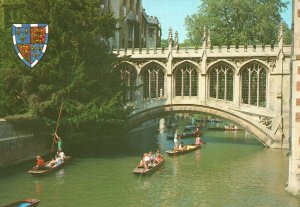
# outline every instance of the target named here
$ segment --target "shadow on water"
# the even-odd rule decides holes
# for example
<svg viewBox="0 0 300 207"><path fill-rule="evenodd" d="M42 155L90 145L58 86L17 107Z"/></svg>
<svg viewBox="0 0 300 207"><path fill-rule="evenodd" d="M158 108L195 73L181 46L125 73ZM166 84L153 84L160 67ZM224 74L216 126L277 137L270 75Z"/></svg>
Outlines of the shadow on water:
<svg viewBox="0 0 300 207"><path fill-rule="evenodd" d="M105 137L95 137L94 141L89 141L83 142L79 144L73 144L67 148L69 154L70 154L74 157L86 158L89 157L115 158L126 156L138 156L145 152L152 150L156 150L158 147L157 136L159 132L158 129L157 123L152 123L151 125L144 128L140 130L133 130L121 136L109 139L105 139ZM81 138L84 140L84 137Z"/></svg>
<svg viewBox="0 0 300 207"><path fill-rule="evenodd" d="M255 137L255 136L248 132L243 130L244 131L215 131L205 130L203 135L202 138L206 143L219 143L238 144L255 145L259 145L263 146Z"/></svg>
<svg viewBox="0 0 300 207"><path fill-rule="evenodd" d="M14 175L18 175L17 174L26 172L31 169L31 167L35 165L36 161L34 159L31 161L29 161L21 163L17 165L9 166L11 167L0 168L0 177L3 178Z"/></svg>

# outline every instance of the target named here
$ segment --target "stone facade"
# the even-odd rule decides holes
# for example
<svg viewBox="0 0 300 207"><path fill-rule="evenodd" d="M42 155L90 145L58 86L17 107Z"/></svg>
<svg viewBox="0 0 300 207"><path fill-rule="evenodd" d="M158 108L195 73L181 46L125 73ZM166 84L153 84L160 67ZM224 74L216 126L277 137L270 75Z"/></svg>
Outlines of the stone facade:
<svg viewBox="0 0 300 207"><path fill-rule="evenodd" d="M293 38L292 60L291 69L292 76L291 83L291 106L290 129L290 146L289 169L289 178L288 182L287 191L300 196L300 22L300 1L294 0L293 3L293 18L292 29L294 29Z"/></svg>
<svg viewBox="0 0 300 207"><path fill-rule="evenodd" d="M118 29L114 37L107 40L103 40L109 45L110 49L115 48L144 48L148 47L155 48L160 46L161 38L161 29L160 24L157 18L146 14L145 10L142 5L142 0L101 0L100 8L104 14L109 12L113 13L115 18L119 19L119 20L116 26ZM17 14L15 11L22 8L23 0L0 0L0 27L4 28L11 27L12 24L16 23L13 19Z"/></svg>
<svg viewBox="0 0 300 207"><path fill-rule="evenodd" d="M291 47L283 44L283 30L279 34L278 45L268 46L225 47L210 47L209 34L204 34L205 40L201 48L180 48L172 45L173 39L172 30L169 34L169 45L168 49L158 48L150 48L142 49L136 48L115 50L114 52L120 56L130 56L130 60L119 65L116 70L121 70L121 79L126 82L128 90L127 99L135 108L132 118L134 125L147 119L146 112L151 118L151 112L160 113L174 111L199 111L207 113L217 114L221 117L228 119L252 132L265 145L274 148L288 148L289 126L289 97L290 73L289 68L291 51Z"/></svg>
<svg viewBox="0 0 300 207"><path fill-rule="evenodd" d="M109 40L111 48L143 48L150 47L154 48L159 47L161 39L161 29L160 24L157 18L152 16L148 16L143 8L141 0L102 0L101 7L105 13L109 12L113 12L115 17L120 20L116 25L119 30L115 33L115 37Z"/></svg>

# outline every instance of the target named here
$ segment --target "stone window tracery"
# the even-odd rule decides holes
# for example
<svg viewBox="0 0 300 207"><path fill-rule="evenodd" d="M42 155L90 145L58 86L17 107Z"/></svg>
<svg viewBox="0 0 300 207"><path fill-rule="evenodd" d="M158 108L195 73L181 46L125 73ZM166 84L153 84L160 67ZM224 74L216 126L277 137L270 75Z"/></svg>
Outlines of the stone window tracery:
<svg viewBox="0 0 300 207"><path fill-rule="evenodd" d="M136 81L137 77L137 73L136 69L132 66L128 64L123 64L121 67L120 71L120 75L122 83L125 88L125 101L134 101L135 99Z"/></svg>
<svg viewBox="0 0 300 207"><path fill-rule="evenodd" d="M195 67L194 67L190 64L183 64L181 65L175 69L175 75L174 73L175 79L175 95L178 96L197 96L198 94L198 73Z"/></svg>
<svg viewBox="0 0 300 207"><path fill-rule="evenodd" d="M267 73L266 68L257 63L253 64L251 64L247 66L241 71L242 87L242 97L241 102L245 104L253 105L255 106L266 107L266 93L267 77Z"/></svg>
<svg viewBox="0 0 300 207"><path fill-rule="evenodd" d="M151 64L144 69L142 73L143 87L144 98L146 99L149 98L158 98L164 96L164 72L161 66L160 66L156 64Z"/></svg>
<svg viewBox="0 0 300 207"><path fill-rule="evenodd" d="M222 64L219 64L211 69L209 73L209 96L213 98L231 101L233 101L233 80L234 82L233 75L233 70L226 65Z"/></svg>

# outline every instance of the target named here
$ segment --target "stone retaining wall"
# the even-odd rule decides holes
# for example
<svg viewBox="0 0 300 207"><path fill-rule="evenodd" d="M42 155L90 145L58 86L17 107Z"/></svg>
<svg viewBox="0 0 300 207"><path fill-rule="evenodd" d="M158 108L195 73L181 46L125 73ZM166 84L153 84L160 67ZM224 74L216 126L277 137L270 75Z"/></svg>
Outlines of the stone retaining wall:
<svg viewBox="0 0 300 207"><path fill-rule="evenodd" d="M50 153L51 143L51 139L45 138L45 136L40 135L26 134L15 131L10 123L2 119L0 122L0 168L9 166L34 159L36 155L41 154L39 155L44 155Z"/></svg>

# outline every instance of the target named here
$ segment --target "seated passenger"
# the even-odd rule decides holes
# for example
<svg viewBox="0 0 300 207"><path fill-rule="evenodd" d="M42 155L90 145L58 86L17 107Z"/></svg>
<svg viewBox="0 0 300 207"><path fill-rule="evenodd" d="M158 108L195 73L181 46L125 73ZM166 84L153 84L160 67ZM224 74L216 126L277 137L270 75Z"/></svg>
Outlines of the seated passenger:
<svg viewBox="0 0 300 207"><path fill-rule="evenodd" d="M157 164L161 162L162 160L163 162L163 157L160 152L160 149L157 149L157 151L155 155L155 163L157 163Z"/></svg>
<svg viewBox="0 0 300 207"><path fill-rule="evenodd" d="M65 155L61 148L59 148L57 152L56 158L60 158L62 162L63 160L64 162L65 156Z"/></svg>
<svg viewBox="0 0 300 207"><path fill-rule="evenodd" d="M155 162L157 164L158 164L163 161L163 158L161 154L160 154L156 157Z"/></svg>
<svg viewBox="0 0 300 207"><path fill-rule="evenodd" d="M59 157L58 156L55 160L55 165L53 166L57 166L61 164L62 164L63 160Z"/></svg>
<svg viewBox="0 0 300 207"><path fill-rule="evenodd" d="M186 147L182 141L179 146L179 150L186 150Z"/></svg>
<svg viewBox="0 0 300 207"><path fill-rule="evenodd" d="M155 159L155 157L153 153L152 152L151 150L148 154L150 158L150 163L154 163Z"/></svg>
<svg viewBox="0 0 300 207"><path fill-rule="evenodd" d="M52 159L48 164L47 163L45 167L50 168L52 168L55 164L55 160L53 157Z"/></svg>
<svg viewBox="0 0 300 207"><path fill-rule="evenodd" d="M197 135L197 137L195 139L195 145L199 145L203 143L202 142L201 139L199 135Z"/></svg>
<svg viewBox="0 0 300 207"><path fill-rule="evenodd" d="M44 169L45 168L45 164L44 161L41 156L37 155L39 156L36 156L37 162L36 166L32 167L36 170Z"/></svg>
<svg viewBox="0 0 300 207"><path fill-rule="evenodd" d="M146 153L144 153L143 160L144 168L147 169L148 169L148 168L150 161L150 156Z"/></svg>

